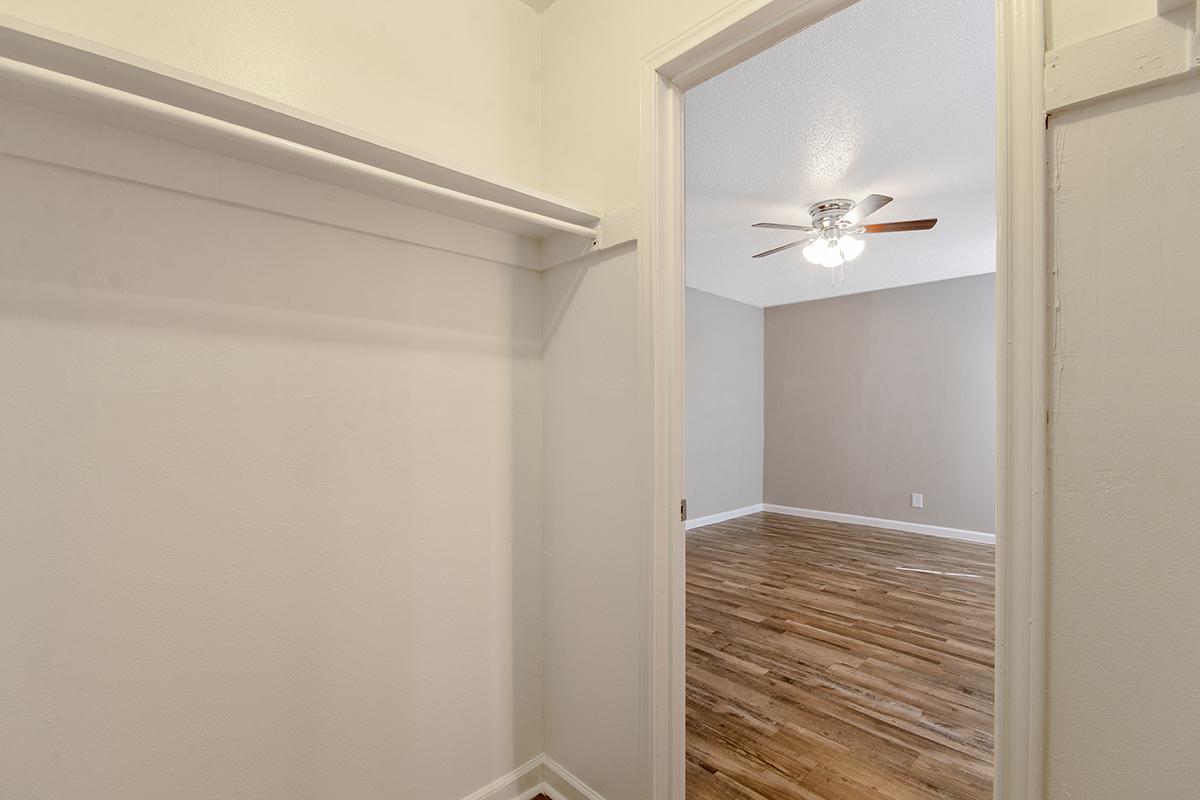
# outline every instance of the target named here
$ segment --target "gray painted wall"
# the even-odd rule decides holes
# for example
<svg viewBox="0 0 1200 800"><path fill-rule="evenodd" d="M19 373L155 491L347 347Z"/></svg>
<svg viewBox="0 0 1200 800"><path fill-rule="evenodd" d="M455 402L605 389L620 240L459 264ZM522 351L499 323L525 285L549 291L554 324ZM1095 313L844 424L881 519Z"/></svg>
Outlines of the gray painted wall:
<svg viewBox="0 0 1200 800"><path fill-rule="evenodd" d="M989 274L770 308L765 311L765 396L764 499L766 503L989 532L994 532L995 484L995 368L994 276ZM924 509L911 508L912 492L924 493Z"/></svg>
<svg viewBox="0 0 1200 800"><path fill-rule="evenodd" d="M694 518L759 504L763 498L764 386L764 309L688 288L686 292L686 387L685 476L690 518Z"/></svg>

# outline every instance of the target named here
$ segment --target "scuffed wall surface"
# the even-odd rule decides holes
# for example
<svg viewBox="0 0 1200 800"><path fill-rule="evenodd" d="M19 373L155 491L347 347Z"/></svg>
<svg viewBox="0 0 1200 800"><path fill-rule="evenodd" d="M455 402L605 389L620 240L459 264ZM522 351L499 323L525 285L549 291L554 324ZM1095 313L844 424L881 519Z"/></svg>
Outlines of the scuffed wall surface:
<svg viewBox="0 0 1200 800"><path fill-rule="evenodd" d="M1109 100L1053 118L1053 263L1057 265L1053 370L1051 592L1049 675L1049 796L1058 800L1115 800L1194 797L1200 784L1200 691L1196 678L1200 646L1200 358L1200 228L1197 224L1196 187L1200 185L1200 83L1194 80Z"/></svg>

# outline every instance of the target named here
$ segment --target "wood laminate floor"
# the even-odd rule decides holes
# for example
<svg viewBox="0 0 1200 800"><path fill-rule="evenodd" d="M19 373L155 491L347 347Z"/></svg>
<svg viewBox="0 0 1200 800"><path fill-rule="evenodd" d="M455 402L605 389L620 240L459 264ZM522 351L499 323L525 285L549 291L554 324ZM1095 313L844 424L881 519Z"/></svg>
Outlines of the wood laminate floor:
<svg viewBox="0 0 1200 800"><path fill-rule="evenodd" d="M690 800L987 800L991 798L993 729L994 551L989 546L766 513L754 514L687 533L687 795Z"/></svg>

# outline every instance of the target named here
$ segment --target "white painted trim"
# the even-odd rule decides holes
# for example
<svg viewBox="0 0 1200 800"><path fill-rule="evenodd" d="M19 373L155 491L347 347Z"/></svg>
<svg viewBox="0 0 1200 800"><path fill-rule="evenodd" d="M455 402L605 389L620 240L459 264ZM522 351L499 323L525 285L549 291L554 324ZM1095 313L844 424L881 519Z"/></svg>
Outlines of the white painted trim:
<svg viewBox="0 0 1200 800"><path fill-rule="evenodd" d="M659 73L655 64L643 61L639 75L641 104L639 226L643 236L638 245L639 418L643 479L651 479L644 500L643 606L649 612L645 618L640 668L641 735L639 772L650 782L639 793L648 800L684 800L685 733L683 727L684 638L677 624L680 620L684 530L678 511L682 493L682 218L682 92Z"/></svg>
<svg viewBox="0 0 1200 800"><path fill-rule="evenodd" d="M1189 76L1200 75L1200 20L1200 4L1168 12L1128 27L1055 49L1045 55L1045 81L1046 111L1056 111L1113 95Z"/></svg>
<svg viewBox="0 0 1200 800"><path fill-rule="evenodd" d="M850 514L792 507L772 504L762 504L763 511L791 516L858 525L887 530L994 545L996 540L995 535L990 533L895 520L891 520Z"/></svg>
<svg viewBox="0 0 1200 800"><path fill-rule="evenodd" d="M57 109L84 111L111 124L167 138L484 225L538 239L562 232L591 239L601 217L577 206L532 189L485 178L284 105L188 73L0 15L0 83L6 91L24 93L24 99L51 103Z"/></svg>
<svg viewBox="0 0 1200 800"><path fill-rule="evenodd" d="M500 264L536 270L541 268L542 245L533 239L264 166L249 163L170 140L128 130L113 129L87 116L61 112L36 103L26 103L5 95L6 88L0 80L0 117L6 121L0 129L0 160L9 168L81 173L114 182L164 191L221 205L254 210ZM76 145L83 140L90 144L84 149Z"/></svg>
<svg viewBox="0 0 1200 800"><path fill-rule="evenodd" d="M540 754L514 770L466 796L463 800L528 800L538 794L543 785L543 767L545 760L544 754Z"/></svg>
<svg viewBox="0 0 1200 800"><path fill-rule="evenodd" d="M510 772L467 796L462 800L529 800L539 794L545 794L553 800L605 800L601 795L564 767L543 752Z"/></svg>
<svg viewBox="0 0 1200 800"><path fill-rule="evenodd" d="M602 796L583 781L549 756L544 754L543 759L544 769L543 782L543 791L554 800L605 800Z"/></svg>
<svg viewBox="0 0 1200 800"><path fill-rule="evenodd" d="M999 0L997 19L997 277L996 290L999 355L998 371L996 609L995 800L1041 800L1045 791L1045 693L1047 608L1048 450L1050 349L1047 208L1048 163L1045 97L1045 0Z"/></svg>
<svg viewBox="0 0 1200 800"><path fill-rule="evenodd" d="M590 257L612 252L617 248L637 242L637 210L634 206L606 215L599 222L596 236L582 240L577 236L565 232L545 238L541 243L542 249L540 265L542 271Z"/></svg>
<svg viewBox="0 0 1200 800"><path fill-rule="evenodd" d="M998 210L997 314L998 334L997 607L996 800L1040 800L1044 793L1044 713L1046 594L1047 378L1049 373L1047 282L1044 0L997 0L997 176ZM646 473L651 477L645 508L647 618L643 693L651 782L642 796L656 800L684 800L684 531L678 512L682 486L682 91L851 4L848 0L741 0L645 57L641 67L641 134L639 234L642 438Z"/></svg>
<svg viewBox="0 0 1200 800"><path fill-rule="evenodd" d="M692 530L692 529L722 522L755 513L761 513L764 509L764 503L759 503L750 506L687 520L685 524L685 530Z"/></svg>

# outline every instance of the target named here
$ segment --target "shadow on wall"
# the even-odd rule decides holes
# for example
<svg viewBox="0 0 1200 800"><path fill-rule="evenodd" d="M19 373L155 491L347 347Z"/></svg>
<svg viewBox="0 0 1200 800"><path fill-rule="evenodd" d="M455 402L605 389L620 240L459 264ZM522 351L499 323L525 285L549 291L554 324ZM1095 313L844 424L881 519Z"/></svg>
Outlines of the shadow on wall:
<svg viewBox="0 0 1200 800"><path fill-rule="evenodd" d="M541 279L534 272L134 182L4 154L0 163L0 370L5 375L0 480L18 491L6 499L0 601L14 612L23 658L0 668L0 678L18 697L0 727L0 771L14 795L160 794L183 798L251 793L263 796L464 796L541 751ZM183 148L158 169L184 171L199 184L235 164ZM92 159L103 164L120 138L112 131L92 141ZM293 191L298 183L280 175L263 193Z"/></svg>
<svg viewBox="0 0 1200 800"><path fill-rule="evenodd" d="M176 192L3 156L14 214L38 207L41 224L22 227L8 244L13 250L2 277L15 287L0 298L7 312L77 321L219 331L231 334L389 346L406 343L440 348L526 354L540 352L540 314L495 301L499 283L511 297L521 284L538 283L536 275L485 261ZM63 193L78 193L87 208L65 204ZM512 315L511 335L497 335L497 327ZM165 204L179 210L170 216L157 213ZM44 181L47 169L57 173L58 180ZM18 187L29 187L24 197L15 196Z"/></svg>

